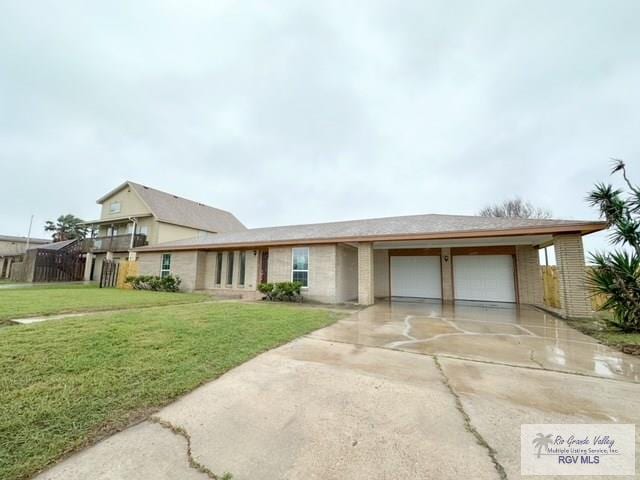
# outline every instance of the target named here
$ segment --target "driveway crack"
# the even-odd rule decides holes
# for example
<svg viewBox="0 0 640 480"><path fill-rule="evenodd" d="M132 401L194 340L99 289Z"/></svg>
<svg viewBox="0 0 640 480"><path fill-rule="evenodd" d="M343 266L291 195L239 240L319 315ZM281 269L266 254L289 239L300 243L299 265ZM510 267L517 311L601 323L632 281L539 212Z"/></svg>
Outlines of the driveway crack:
<svg viewBox="0 0 640 480"><path fill-rule="evenodd" d="M435 364L443 379L444 384L455 399L456 408L461 414L463 418L465 429L475 437L477 443L486 449L489 456L501 480L508 480L508 477L504 468L497 459L497 453L473 425L470 417L466 411L465 411L459 396L452 386L439 361L438 357L434 355L433 357Z"/></svg>
<svg viewBox="0 0 640 480"><path fill-rule="evenodd" d="M149 418L150 422L155 423L169 430L174 434L183 437L187 443L187 454L189 462L189 466L213 480L232 480L232 476L229 472L225 473L221 476L217 475L204 465L195 460L192 454L191 443L191 436L183 427L172 425L174 424L155 416Z"/></svg>

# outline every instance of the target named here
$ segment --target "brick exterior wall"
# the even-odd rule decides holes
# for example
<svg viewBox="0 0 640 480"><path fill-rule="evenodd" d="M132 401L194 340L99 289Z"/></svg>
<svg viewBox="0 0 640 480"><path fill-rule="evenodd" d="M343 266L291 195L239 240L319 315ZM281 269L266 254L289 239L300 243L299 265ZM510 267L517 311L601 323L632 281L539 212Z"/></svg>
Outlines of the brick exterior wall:
<svg viewBox="0 0 640 480"><path fill-rule="evenodd" d="M374 263L374 252L372 243L368 242L358 244L358 303L362 305L372 305L375 300L375 291L374 280L375 276Z"/></svg>
<svg viewBox="0 0 640 480"><path fill-rule="evenodd" d="M449 247L445 247L441 249L441 266L442 288L442 300L445 302L452 302L454 299L453 276L451 251Z"/></svg>
<svg viewBox="0 0 640 480"><path fill-rule="evenodd" d="M201 263L198 262L200 252L193 251L175 252L166 252L171 254L171 274L179 276L181 280L181 290L188 291L192 291L196 289L198 267ZM147 253L142 252L138 252L137 259L139 267L138 271L140 275L160 275L162 253L151 252Z"/></svg>
<svg viewBox="0 0 640 480"><path fill-rule="evenodd" d="M309 247L309 287L303 290L304 297L310 300L326 303L336 303L336 245L314 245ZM268 282L277 282L292 281L292 247L271 247L269 251ZM304 244L299 247L306 247Z"/></svg>
<svg viewBox="0 0 640 480"><path fill-rule="evenodd" d="M374 290L376 298L384 298L390 296L389 285L390 276L389 267L389 251L385 249L383 250L374 250Z"/></svg>
<svg viewBox="0 0 640 480"><path fill-rule="evenodd" d="M543 293L542 274L539 263L539 254L537 249L531 246L521 245L516 246L516 265L518 288L519 298L519 302L523 304L542 305L543 301Z"/></svg>
<svg viewBox="0 0 640 480"><path fill-rule="evenodd" d="M351 246L341 244L336 246L336 302L341 303L349 301L357 300L358 294L358 253L357 249Z"/></svg>
<svg viewBox="0 0 640 480"><path fill-rule="evenodd" d="M240 296L246 299L254 299L260 296L257 290L257 255L253 255L254 250L247 250L245 253L245 281L244 285L240 285L240 251L224 251L222 257L221 285L216 285L217 252L204 252L204 261L203 259L204 270L202 276L202 289L211 291L218 295ZM233 281L231 285L227 284L228 255L234 255L234 264Z"/></svg>
<svg viewBox="0 0 640 480"><path fill-rule="evenodd" d="M577 234L570 234L566 235L559 235L554 237L554 247L559 279L559 288L561 307L562 311L569 317L590 317L592 314L591 306L585 281L585 261L581 235Z"/></svg>

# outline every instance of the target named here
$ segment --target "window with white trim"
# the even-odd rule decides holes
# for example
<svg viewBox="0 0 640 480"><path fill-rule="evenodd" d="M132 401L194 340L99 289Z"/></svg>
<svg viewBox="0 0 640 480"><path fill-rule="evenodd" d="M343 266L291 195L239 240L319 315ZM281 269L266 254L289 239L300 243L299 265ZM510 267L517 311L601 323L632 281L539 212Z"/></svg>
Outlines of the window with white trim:
<svg viewBox="0 0 640 480"><path fill-rule="evenodd" d="M121 211L121 203L118 201L114 202L113 201L110 205L110 212L111 214L118 213Z"/></svg>
<svg viewBox="0 0 640 480"><path fill-rule="evenodd" d="M292 248L292 281L300 282L303 287L308 287L309 265L309 248L307 247Z"/></svg>
<svg viewBox="0 0 640 480"><path fill-rule="evenodd" d="M162 255L161 266L161 277L165 277L171 275L171 254L164 254Z"/></svg>

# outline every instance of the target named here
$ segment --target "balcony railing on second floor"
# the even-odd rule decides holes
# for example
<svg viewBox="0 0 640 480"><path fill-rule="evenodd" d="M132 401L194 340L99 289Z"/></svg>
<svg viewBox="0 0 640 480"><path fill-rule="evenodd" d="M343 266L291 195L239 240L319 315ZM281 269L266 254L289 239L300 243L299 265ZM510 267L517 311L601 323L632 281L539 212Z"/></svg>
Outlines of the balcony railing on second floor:
<svg viewBox="0 0 640 480"><path fill-rule="evenodd" d="M147 239L145 234L125 234L123 235L117 235L102 237L88 238L84 240L83 250L87 252L105 252L109 251L114 252L124 252L130 250L130 249L147 245Z"/></svg>

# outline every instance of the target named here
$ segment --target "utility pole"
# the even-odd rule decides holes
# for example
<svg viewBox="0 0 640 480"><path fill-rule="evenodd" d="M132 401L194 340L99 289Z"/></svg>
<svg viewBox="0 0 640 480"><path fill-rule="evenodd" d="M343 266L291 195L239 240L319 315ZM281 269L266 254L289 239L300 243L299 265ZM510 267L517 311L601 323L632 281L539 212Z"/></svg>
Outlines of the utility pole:
<svg viewBox="0 0 640 480"><path fill-rule="evenodd" d="M30 218L30 220L27 238L26 243L26 250L28 250L30 245L30 240L34 215L32 214Z"/></svg>

